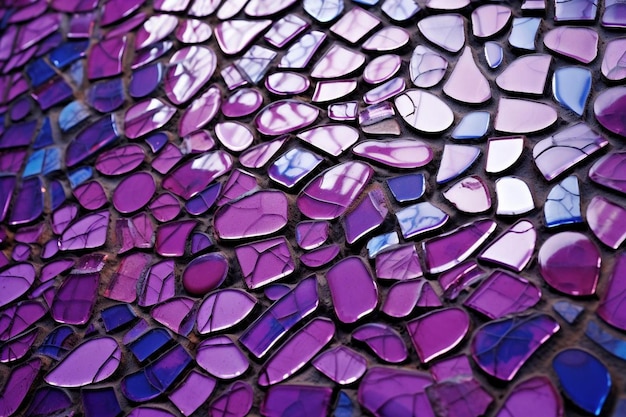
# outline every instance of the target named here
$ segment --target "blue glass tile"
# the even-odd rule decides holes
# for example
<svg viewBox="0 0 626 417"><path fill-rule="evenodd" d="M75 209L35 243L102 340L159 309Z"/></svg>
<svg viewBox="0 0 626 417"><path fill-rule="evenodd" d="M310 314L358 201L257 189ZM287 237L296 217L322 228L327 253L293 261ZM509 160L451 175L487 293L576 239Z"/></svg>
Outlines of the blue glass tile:
<svg viewBox="0 0 626 417"><path fill-rule="evenodd" d="M52 67L42 58L40 58L33 61L33 62L26 66L26 72L31 81L33 87L37 87L43 84L50 79L56 75L56 73Z"/></svg>
<svg viewBox="0 0 626 417"><path fill-rule="evenodd" d="M61 111L59 115L58 120L59 126L64 132L69 130L88 118L90 115L90 110L85 104L80 101L73 101L64 107Z"/></svg>
<svg viewBox="0 0 626 417"><path fill-rule="evenodd" d="M65 67L79 59L85 56L85 52L89 44L89 40L84 41L72 41L64 43L51 51L49 57L51 63L60 69Z"/></svg>
<svg viewBox="0 0 626 417"><path fill-rule="evenodd" d="M452 133L452 138L460 140L471 139L477 139L481 138L486 134L489 127L490 119L490 112L481 111L468 113L457 126Z"/></svg>
<svg viewBox="0 0 626 417"><path fill-rule="evenodd" d="M103 309L101 315L105 329L108 333L116 331L132 322L136 319L136 315L130 306L126 304L119 304Z"/></svg>
<svg viewBox="0 0 626 417"><path fill-rule="evenodd" d="M397 201L401 203L403 202L407 202L416 200L423 196L426 188L425 179L424 174L408 174L388 179L387 184L392 194Z"/></svg>

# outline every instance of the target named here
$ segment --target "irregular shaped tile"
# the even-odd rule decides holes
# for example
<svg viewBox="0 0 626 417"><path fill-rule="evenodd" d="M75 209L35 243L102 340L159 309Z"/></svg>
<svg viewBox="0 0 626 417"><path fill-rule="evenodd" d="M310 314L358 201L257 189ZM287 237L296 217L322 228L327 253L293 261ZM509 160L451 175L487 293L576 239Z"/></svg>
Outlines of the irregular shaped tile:
<svg viewBox="0 0 626 417"><path fill-rule="evenodd" d="M549 378L542 376L536 376L527 379L517 384L511 389L509 394L505 399L503 405L497 413L495 417L521 417L531 415L538 417L554 417L563 415L563 401Z"/></svg>
<svg viewBox="0 0 626 417"><path fill-rule="evenodd" d="M363 158L375 161L387 166L396 168L407 169L417 168L428 164L433 159L433 151L425 142L414 139L397 139L384 141L376 140L362 141L351 150L354 154Z"/></svg>
<svg viewBox="0 0 626 417"><path fill-rule="evenodd" d="M405 239L409 239L425 233L439 229L448 221L449 215L442 210L428 202L422 202L402 209L397 211L396 215L402 234Z"/></svg>
<svg viewBox="0 0 626 417"><path fill-rule="evenodd" d="M462 140L478 139L484 136L489 128L491 116L489 112L483 111L476 111L465 114L462 119L453 131L451 135L453 139Z"/></svg>
<svg viewBox="0 0 626 417"><path fill-rule="evenodd" d="M506 6L490 4L480 6L473 11L471 15L472 29L474 36L481 38L488 38L494 36L506 27L512 15L511 10Z"/></svg>
<svg viewBox="0 0 626 417"><path fill-rule="evenodd" d="M90 80L115 76L122 73L122 63L125 52L128 45L128 40L127 36L121 36L100 41L91 48L87 60L87 75Z"/></svg>
<svg viewBox="0 0 626 417"><path fill-rule="evenodd" d="M359 140L359 134L358 130L350 126L342 124L332 124L315 127L306 131L297 134L298 138L333 156L338 156Z"/></svg>
<svg viewBox="0 0 626 417"><path fill-rule="evenodd" d="M330 244L332 245L323 246L308 252L300 256L300 259L303 264L310 268L318 268L328 264L336 258L339 254L341 247L336 244Z"/></svg>
<svg viewBox="0 0 626 417"><path fill-rule="evenodd" d="M328 239L330 226L329 222L323 221L305 221L297 224L296 227L296 241L299 247L306 250L314 249L322 245Z"/></svg>
<svg viewBox="0 0 626 417"><path fill-rule="evenodd" d="M446 271L454 267L464 261L482 245L496 228L496 224L493 220L482 219L474 222L463 225L452 231L434 238L422 242L422 248L425 254L425 261L427 269L432 274Z"/></svg>
<svg viewBox="0 0 626 417"><path fill-rule="evenodd" d="M306 77L294 72L278 72L271 74L266 78L265 85L268 90L274 94L281 95L296 95L302 93L308 89L310 85L310 81Z"/></svg>
<svg viewBox="0 0 626 417"><path fill-rule="evenodd" d="M343 226L345 233L347 243L351 245L364 236L381 225L387 216L388 210L386 202L383 193L378 187L371 191L349 212L345 216L343 220Z"/></svg>
<svg viewBox="0 0 626 417"><path fill-rule="evenodd" d="M250 365L248 359L229 337L225 336L217 336L207 339L205 339L198 345L196 355L196 360L199 366L215 377L228 380L236 378L246 372Z"/></svg>
<svg viewBox="0 0 626 417"><path fill-rule="evenodd" d="M227 117L232 118L237 118L249 115L255 112L263 104L263 98L261 94L257 89L249 88L242 88L229 95L223 103L222 102L221 109L222 113Z"/></svg>
<svg viewBox="0 0 626 417"><path fill-rule="evenodd" d="M620 81L626 78L626 39L622 38L613 39L606 42L604 53L601 65L601 72L609 81Z"/></svg>
<svg viewBox="0 0 626 417"><path fill-rule="evenodd" d="M283 236L236 247L235 251L243 276L246 286L251 289L259 288L291 274L295 269L295 264L289 243Z"/></svg>
<svg viewBox="0 0 626 417"><path fill-rule="evenodd" d="M498 203L495 214L507 216L515 216L523 214L533 210L535 206L531 192L527 184L521 178L510 176L502 177L495 181L495 187Z"/></svg>
<svg viewBox="0 0 626 417"><path fill-rule="evenodd" d="M378 279L406 280L423 276L418 254L414 244L397 246L392 249L383 251L376 256L376 275Z"/></svg>
<svg viewBox="0 0 626 417"><path fill-rule="evenodd" d="M590 295L595 293L601 262L599 250L587 236L577 232L562 232L552 236L545 241L538 252L538 261L541 275L552 288L569 295L579 296Z"/></svg>
<svg viewBox="0 0 626 417"><path fill-rule="evenodd" d="M0 308L17 299L27 292L33 283L35 278L35 268L29 263L20 263L9 266L0 273L0 287L2 290L0 294Z"/></svg>
<svg viewBox="0 0 626 417"><path fill-rule="evenodd" d="M556 70L553 75L552 87L554 98L565 108L571 110L580 116L582 116L584 112L589 94L591 90L592 78L591 72L588 69L576 67L563 67Z"/></svg>
<svg viewBox="0 0 626 417"><path fill-rule="evenodd" d="M480 155L480 148L474 146L450 144L445 144L436 178L437 183L440 184L445 183L457 177L467 170L476 160Z"/></svg>
<svg viewBox="0 0 626 417"><path fill-rule="evenodd" d="M214 32L218 45L224 54L231 55L237 54L243 50L261 33L271 25L272 20L259 20L253 21L233 19L221 22L214 27Z"/></svg>
<svg viewBox="0 0 626 417"><path fill-rule="evenodd" d="M608 130L621 136L626 138L626 124L622 119L624 104L626 101L626 87L615 87L604 90L596 98L594 104L594 114L599 123Z"/></svg>
<svg viewBox="0 0 626 417"><path fill-rule="evenodd" d="M448 66L448 62L442 55L423 45L418 45L414 50L411 57L409 65L409 72L411 80L415 86L425 88L431 87L439 83L445 75Z"/></svg>
<svg viewBox="0 0 626 417"><path fill-rule="evenodd" d="M293 148L281 156L268 167L268 176L274 181L288 188L292 188L302 180L316 168L323 160L323 158L314 153L308 151L301 148Z"/></svg>
<svg viewBox="0 0 626 417"><path fill-rule="evenodd" d="M205 153L187 162L165 176L162 182L163 188L185 199L189 199L201 191L217 178L230 171L232 164L232 159L230 155L220 150L212 152Z"/></svg>
<svg viewBox="0 0 626 417"><path fill-rule="evenodd" d="M378 302L378 288L369 270L362 259L356 256L352 256L341 260L328 270L326 277L332 300L334 309L338 319L344 323L353 323L372 312L376 309Z"/></svg>
<svg viewBox="0 0 626 417"><path fill-rule="evenodd" d="M186 291L193 295L203 295L219 287L224 282L229 270L228 261L221 253L211 253L194 258L188 263L185 268L182 275L182 284Z"/></svg>
<svg viewBox="0 0 626 417"><path fill-rule="evenodd" d="M379 84L391 78L399 71L401 64L401 58L397 55L382 55L371 60L364 69L363 74L363 80L370 84Z"/></svg>
<svg viewBox="0 0 626 417"><path fill-rule="evenodd" d="M171 119L177 110L158 99L154 98L135 104L126 111L125 118L125 134L130 138L135 139L162 127Z"/></svg>
<svg viewBox="0 0 626 417"><path fill-rule="evenodd" d="M594 196L588 204L586 214L587 224L598 240L613 249L617 249L626 239L626 234L622 225L626 218L626 210L619 204L602 196Z"/></svg>
<svg viewBox="0 0 626 417"><path fill-rule="evenodd" d="M273 417L278 417L287 415L293 412L299 415L305 415L308 417L324 417L328 415L332 394L332 389L328 387L308 385L291 385L285 384L271 387L268 391L260 407L262 416ZM325 0L316 0L323 4Z"/></svg>
<svg viewBox="0 0 626 417"><path fill-rule="evenodd" d="M439 133L444 131L450 127L454 120L454 114L448 105L438 97L430 93L420 90L412 89L406 91L395 98L394 102L399 113L407 124L418 131L426 133Z"/></svg>
<svg viewBox="0 0 626 417"><path fill-rule="evenodd" d="M396 201L401 203L416 200L423 196L426 190L426 179L424 174L407 174L400 176L390 178L386 180L388 187Z"/></svg>
<svg viewBox="0 0 626 417"><path fill-rule="evenodd" d="M423 308L442 307L442 304L430 283L423 279L417 279L397 282L391 286L381 309L386 314L391 317L398 318L403 318L408 316L417 308Z"/></svg>
<svg viewBox="0 0 626 417"><path fill-rule="evenodd" d="M470 176L461 180L442 193L445 199L459 210L466 213L481 213L490 209L491 205L491 198L489 190L483 180L477 176Z"/></svg>
<svg viewBox="0 0 626 417"><path fill-rule="evenodd" d="M394 232L387 233L373 237L367 242L366 247L368 254L368 258L372 259L376 257L379 253L395 245L399 244L399 237L398 233L394 231Z"/></svg>
<svg viewBox="0 0 626 417"><path fill-rule="evenodd" d="M407 45L410 39L410 33L406 30L402 28L394 26L388 26L379 30L366 40L361 46L365 50L369 51L386 52L397 50Z"/></svg>
<svg viewBox="0 0 626 417"><path fill-rule="evenodd" d="M626 187L623 183L623 174L621 166L626 156L626 152L618 150L609 153L596 161L589 170L588 174L590 179L597 184L604 186L622 193L626 193Z"/></svg>
<svg viewBox="0 0 626 417"><path fill-rule="evenodd" d="M392 327L381 323L367 323L356 328L352 333L352 338L364 343L381 359L386 362L393 363L399 363L404 361L408 356L408 351L399 333L395 331Z"/></svg>
<svg viewBox="0 0 626 417"><path fill-rule="evenodd" d="M216 381L212 378L194 370L192 370L184 379L184 380L167 396L183 415L188 416L198 409L208 398L213 391L216 385Z"/></svg>
<svg viewBox="0 0 626 417"><path fill-rule="evenodd" d="M555 303L553 306L554 311L561 316L564 320L570 324L573 324L583 312L584 308L576 304L563 300Z"/></svg>
<svg viewBox="0 0 626 417"><path fill-rule="evenodd" d="M267 32L264 36L265 40L276 48L282 48L308 27L309 27L309 23L304 20L296 14L291 13L277 20Z"/></svg>
<svg viewBox="0 0 626 417"><path fill-rule="evenodd" d="M599 37L595 30L589 28L564 26L553 29L546 33L543 39L545 46L556 53L583 63L587 64L591 62L596 58L598 51L598 43Z"/></svg>
<svg viewBox="0 0 626 417"><path fill-rule="evenodd" d="M519 159L524 151L525 137L523 136L512 136L508 137L495 137L489 138L488 143L487 160L485 170L488 173L499 173L505 171L514 165Z"/></svg>
<svg viewBox="0 0 626 417"><path fill-rule="evenodd" d="M367 104L376 104L386 100L396 95L405 90L406 86L404 79L398 77L392 79L385 83L379 86L374 88L366 93L363 97L364 102Z"/></svg>
<svg viewBox="0 0 626 417"><path fill-rule="evenodd" d="M355 79L346 79L348 80L343 80L321 81L316 84L312 99L313 102L317 103L321 103L335 101L343 98L355 91L358 83Z"/></svg>
<svg viewBox="0 0 626 417"><path fill-rule="evenodd" d="M198 309L197 318L197 331L201 334L207 334L228 329L238 324L248 316L256 305L256 299L242 290L236 289L223 289L212 293L203 300Z"/></svg>
<svg viewBox="0 0 626 417"><path fill-rule="evenodd" d="M626 343L623 338L615 336L603 329L596 320L590 320L587 324L585 331L585 335L595 343L609 353L620 359L626 360L626 355L623 354Z"/></svg>
<svg viewBox="0 0 626 417"><path fill-rule="evenodd" d="M377 417L406 417L414 415L435 416L434 412L428 399L425 390L433 381L429 374L423 372L401 368L376 366L370 368L359 385L358 394L359 405Z"/></svg>
<svg viewBox="0 0 626 417"><path fill-rule="evenodd" d="M426 387L426 392L431 403L436 410L450 416L475 416L484 415L494 398L481 386L479 382L472 378L456 380L448 380Z"/></svg>
<svg viewBox="0 0 626 417"><path fill-rule="evenodd" d="M465 21L461 15L457 14L442 14L429 16L422 19L418 22L418 27L422 35L428 40L441 48L450 52L455 53L461 50L465 43Z"/></svg>
<svg viewBox="0 0 626 417"><path fill-rule="evenodd" d="M484 47L484 51L485 59L489 67L492 69L498 68L503 61L504 57L503 50L499 43L490 41L485 43Z"/></svg>
<svg viewBox="0 0 626 417"><path fill-rule="evenodd" d="M604 13L602 15L601 22L602 26L612 28L622 28L626 27L626 19L624 19L624 8L623 4L618 0L606 0L604 9Z"/></svg>
<svg viewBox="0 0 626 417"><path fill-rule="evenodd" d="M547 180L551 180L558 177L562 173L604 147L608 145L608 141L604 138L592 130L589 126L584 123L580 123L567 127L554 135L537 143L533 149L533 157L538 168Z"/></svg>
<svg viewBox="0 0 626 417"><path fill-rule="evenodd" d="M317 291L317 282L315 276L311 276L302 280L288 293L278 300L258 317L243 333L239 339L240 343L244 346L257 358L265 356L269 350L273 346L295 325L315 310L320 302Z"/></svg>
<svg viewBox="0 0 626 417"><path fill-rule="evenodd" d="M560 352L552 359L552 366L558 377L562 389L565 395L576 405L587 412L597 416L601 415L603 407L611 389L612 381L610 373L606 366L595 356L581 349L571 348Z"/></svg>
<svg viewBox="0 0 626 417"><path fill-rule="evenodd" d="M217 86L213 85L197 98L192 101L182 114L178 123L178 131L180 136L186 136L208 124L216 116L222 102L220 89ZM227 115L224 109L226 102L222 107L222 112ZM237 94L236 92L233 96L229 96L229 100Z"/></svg>
<svg viewBox="0 0 626 417"><path fill-rule="evenodd" d="M255 193L221 207L216 211L214 221L217 236L221 239L238 239L268 235L283 228L286 224L288 204L286 195L279 191L268 190Z"/></svg>
<svg viewBox="0 0 626 417"><path fill-rule="evenodd" d="M341 385L346 385L351 384L359 380L363 375L367 369L367 360L359 353L345 346L341 345L325 351L312 360L312 364L316 369L335 382Z"/></svg>
<svg viewBox="0 0 626 417"><path fill-rule="evenodd" d="M503 266L518 272L522 271L526 267L530 261L534 252L537 235L536 231L532 223L526 220L520 220L513 225L497 238L479 255L478 259Z"/></svg>
<svg viewBox="0 0 626 417"><path fill-rule="evenodd" d="M301 69L306 67L313 56L324 41L328 35L321 31L312 31L304 35L295 43L291 46L283 56L278 66L280 68L288 68Z"/></svg>
<svg viewBox="0 0 626 417"><path fill-rule="evenodd" d="M464 305L469 307L483 314L492 319L497 319L509 315L524 312L538 303L541 298L541 292L537 286L529 281L523 278L504 271L496 271L480 284L480 286L465 300Z"/></svg>
<svg viewBox="0 0 626 417"><path fill-rule="evenodd" d="M256 45L253 45L249 50L245 52L243 56L235 61L234 64L237 69L246 81L255 84L259 83L261 81L273 60L277 54L273 50Z"/></svg>
<svg viewBox="0 0 626 417"><path fill-rule="evenodd" d="M462 309L453 307L439 310L423 315L416 319L407 322L407 329L421 362L426 363L452 350L463 340L469 329L470 325L470 319L468 314Z"/></svg>
<svg viewBox="0 0 626 417"><path fill-rule="evenodd" d="M323 317L319 317L313 319L297 332L288 340L268 359L260 370L258 382L260 386L268 386L281 382L290 377L297 372L322 350L325 345L333 338L335 331L335 325L330 319Z"/></svg>
<svg viewBox="0 0 626 417"><path fill-rule="evenodd" d="M500 380L507 381L512 380L519 370L538 348L550 339L560 328L559 324L550 316L545 314L535 314L524 316L515 316L490 322L480 327L474 334L471 344L472 355L478 366L486 373Z"/></svg>
<svg viewBox="0 0 626 417"><path fill-rule="evenodd" d="M164 84L166 95L174 104L181 104L187 101L201 89L214 73L217 63L217 58L214 52L209 48L195 45L180 49L169 59L169 67L165 73Z"/></svg>
<svg viewBox="0 0 626 417"><path fill-rule="evenodd" d="M317 119L319 112L317 108L303 102L295 100L283 100L273 102L261 110L254 119L255 126L260 133L271 136L276 136L294 131L310 125Z"/></svg>
<svg viewBox="0 0 626 417"><path fill-rule="evenodd" d="M197 222L193 220L182 220L180 221L172 222L160 226L157 230L155 242L155 250L160 256L172 257L181 256L185 253L186 242L195 226L196 228Z"/></svg>
<svg viewBox="0 0 626 417"><path fill-rule="evenodd" d="M489 83L476 64L470 47L465 47L454 68L443 87L444 93L456 100L464 103L473 104L480 104L488 101L491 97L491 91Z"/></svg>
<svg viewBox="0 0 626 417"><path fill-rule="evenodd" d="M59 240L59 249L63 251L96 248L105 245L109 220L109 212L106 210L87 215L79 219L66 229Z"/></svg>
<svg viewBox="0 0 626 417"><path fill-rule="evenodd" d="M305 0L302 5L304 10L312 17L320 23L327 23L333 20L343 12L344 8L344 0Z"/></svg>
<svg viewBox="0 0 626 417"><path fill-rule="evenodd" d="M312 219L333 219L344 213L351 204L359 195L373 174L373 170L368 165L358 162L346 162L337 165L325 171L309 183L298 196L297 205L301 212Z"/></svg>
<svg viewBox="0 0 626 417"><path fill-rule="evenodd" d="M19 365L12 368L5 381L0 396L0 406L2 409L2 415L8 417L14 415L20 407L34 383L41 369L42 363L41 359L37 358L33 358ZM59 404L63 401L58 400Z"/></svg>
<svg viewBox="0 0 626 417"><path fill-rule="evenodd" d="M537 132L546 129L554 124L558 118L557 113L553 107L544 103L530 100L501 97L499 100L497 114L494 127L500 132L524 134Z"/></svg>
<svg viewBox="0 0 626 417"><path fill-rule="evenodd" d="M287 134L276 139L250 148L242 153L239 158L240 163L247 168L261 168L266 165L283 146L286 142L288 138Z"/></svg>
<svg viewBox="0 0 626 417"><path fill-rule="evenodd" d="M365 57L362 53L354 51L336 43L332 45L313 67L310 74L314 78L327 79L343 77L356 71L364 65L365 61ZM321 0L312 0L316 2Z"/></svg>
<svg viewBox="0 0 626 417"><path fill-rule="evenodd" d="M521 17L513 19L512 29L507 40L512 47L523 50L532 51L536 50L535 41L536 35L542 20L541 18L533 17Z"/></svg>
<svg viewBox="0 0 626 417"><path fill-rule="evenodd" d="M496 83L501 89L511 93L542 95L544 92L548 73L552 59L551 55L543 54L532 54L522 56L514 60L496 79Z"/></svg>
<svg viewBox="0 0 626 417"><path fill-rule="evenodd" d="M346 13L335 23L330 27L330 31L346 40L350 43L355 44L364 37L367 33L371 32L374 28L380 24L380 20L375 16L364 10L358 7L355 7ZM305 8L307 2L304 2Z"/></svg>
<svg viewBox="0 0 626 417"><path fill-rule="evenodd" d="M230 386L227 390L211 402L209 410L211 416L218 417L245 417L249 412L252 406L253 398L253 391L250 385L241 381L237 381Z"/></svg>
<svg viewBox="0 0 626 417"><path fill-rule="evenodd" d="M155 398L169 389L193 360L187 351L181 345L176 345L145 367L134 373L128 374L121 379L120 388L125 397L134 402L144 402Z"/></svg>
<svg viewBox="0 0 626 417"><path fill-rule="evenodd" d="M51 385L63 387L79 387L99 382L105 380L115 372L120 364L122 352L118 344L113 338L105 337L89 340L75 348L44 377L45 381Z"/></svg>

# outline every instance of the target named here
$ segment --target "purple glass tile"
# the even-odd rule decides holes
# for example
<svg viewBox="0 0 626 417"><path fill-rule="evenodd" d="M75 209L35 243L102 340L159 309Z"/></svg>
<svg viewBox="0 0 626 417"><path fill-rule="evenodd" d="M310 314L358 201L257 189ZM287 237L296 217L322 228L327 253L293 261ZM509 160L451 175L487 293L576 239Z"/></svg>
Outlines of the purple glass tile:
<svg viewBox="0 0 626 417"><path fill-rule="evenodd" d="M335 313L340 321L344 323L353 323L374 311L378 303L378 289L371 273L361 258L357 257L350 257L342 260L331 267L326 275Z"/></svg>
<svg viewBox="0 0 626 417"><path fill-rule="evenodd" d="M251 289L257 289L289 275L294 272L296 267L292 252L291 247L285 237L278 237L239 246L235 250L236 255L246 286Z"/></svg>
<svg viewBox="0 0 626 417"><path fill-rule="evenodd" d="M391 363L400 363L407 359L408 355L407 349L399 333L395 331L392 327L381 323L367 323L356 328L352 333L352 338L365 344L383 361Z"/></svg>

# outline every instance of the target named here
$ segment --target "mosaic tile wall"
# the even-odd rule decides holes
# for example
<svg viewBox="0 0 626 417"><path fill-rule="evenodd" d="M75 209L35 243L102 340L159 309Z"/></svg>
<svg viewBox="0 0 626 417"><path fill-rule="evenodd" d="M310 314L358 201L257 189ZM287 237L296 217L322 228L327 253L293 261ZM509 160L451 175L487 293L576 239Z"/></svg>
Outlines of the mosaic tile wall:
<svg viewBox="0 0 626 417"><path fill-rule="evenodd" d="M626 416L626 256L621 248L626 238L626 3L622 0L533 0L502 2L457 0L90 0L2 0L0 10L0 416L162 417L171 416L270 416L501 417Z"/></svg>

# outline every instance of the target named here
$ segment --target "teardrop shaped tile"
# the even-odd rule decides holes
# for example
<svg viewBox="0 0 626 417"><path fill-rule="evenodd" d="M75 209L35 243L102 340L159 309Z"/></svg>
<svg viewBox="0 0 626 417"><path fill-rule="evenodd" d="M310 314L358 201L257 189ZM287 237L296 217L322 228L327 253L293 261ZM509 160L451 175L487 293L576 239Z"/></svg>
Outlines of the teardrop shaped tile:
<svg viewBox="0 0 626 417"><path fill-rule="evenodd" d="M512 167L519 159L524 151L525 137L523 136L512 136L510 137L495 137L489 138L488 143L487 160L485 170L488 173L500 173Z"/></svg>
<svg viewBox="0 0 626 417"><path fill-rule="evenodd" d="M550 30L544 37L544 45L549 49L559 54L586 64L590 63L596 58L598 51L598 43L599 37L597 32L591 28L563 26Z"/></svg>
<svg viewBox="0 0 626 417"><path fill-rule="evenodd" d="M555 123L558 117L555 109L551 106L544 103L529 100L501 97L498 104L497 114L494 127L500 132L524 134L537 132L546 129Z"/></svg>
<svg viewBox="0 0 626 417"><path fill-rule="evenodd" d="M552 87L554 98L565 108L571 110L580 116L582 116L586 106L587 100L592 88L592 74L588 69L576 67L563 67L556 70L553 75Z"/></svg>
<svg viewBox="0 0 626 417"><path fill-rule="evenodd" d="M465 43L465 20L460 14L443 14L425 17L418 22L418 28L424 37L436 45L447 51L455 53L461 50Z"/></svg>
<svg viewBox="0 0 626 417"><path fill-rule="evenodd" d="M506 177L502 177L495 181L495 186L498 203L495 214L509 216L515 216L527 213L535 208L533 197L528 185L520 178L511 176Z"/></svg>
<svg viewBox="0 0 626 417"><path fill-rule="evenodd" d="M480 155L480 148L473 146L464 145L446 144L444 148L436 178L437 183L440 184L445 183L457 177L467 170L476 160Z"/></svg>
<svg viewBox="0 0 626 417"><path fill-rule="evenodd" d="M508 23L512 14L510 9L506 6L493 4L489 4L478 7L474 10L471 15L472 28L474 36L481 38L488 38L502 31Z"/></svg>
<svg viewBox="0 0 626 417"><path fill-rule="evenodd" d="M552 61L552 56L545 54L532 54L522 56L514 60L496 79L496 84L503 90L514 93L541 95L544 93L549 68Z"/></svg>
<svg viewBox="0 0 626 417"><path fill-rule="evenodd" d="M459 57L453 70L443 87L444 93L456 100L464 103L473 104L480 104L488 101L491 97L491 91L489 83L476 64L470 47L465 47L460 57Z"/></svg>
<svg viewBox="0 0 626 417"><path fill-rule="evenodd" d="M444 198L459 210L466 213L481 213L491 209L491 198L489 190L483 180L477 176L471 176L463 179L453 185L443 193Z"/></svg>
<svg viewBox="0 0 626 417"><path fill-rule="evenodd" d="M608 368L595 356L583 350L575 348L560 351L552 360L552 366L557 375L562 389L566 396L576 405L587 412L597 416L601 415L603 407L609 395L612 385L612 379Z"/></svg>
<svg viewBox="0 0 626 417"><path fill-rule="evenodd" d="M362 141L351 150L354 154L363 158L378 162L386 166L404 169L411 169L420 167L428 164L433 159L433 153L430 147L426 143L419 140L399 139L394 140L382 141L376 140L366 141Z"/></svg>
<svg viewBox="0 0 626 417"><path fill-rule="evenodd" d="M434 311L421 316L418 318L407 322L407 329L421 362L426 363L454 349L465 337L470 327L470 319L468 313L459 308L453 307Z"/></svg>

